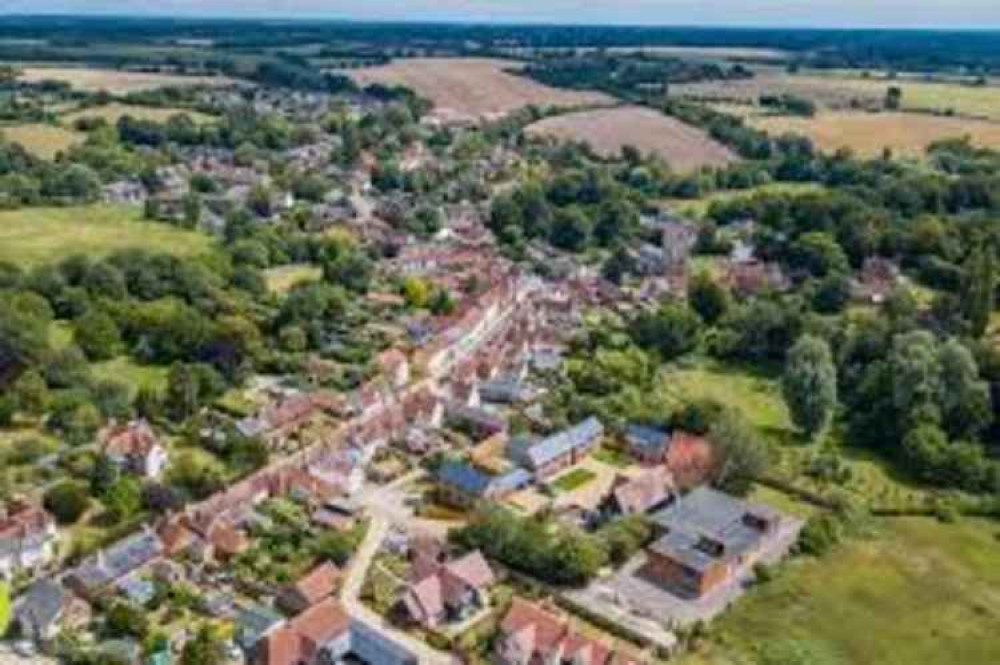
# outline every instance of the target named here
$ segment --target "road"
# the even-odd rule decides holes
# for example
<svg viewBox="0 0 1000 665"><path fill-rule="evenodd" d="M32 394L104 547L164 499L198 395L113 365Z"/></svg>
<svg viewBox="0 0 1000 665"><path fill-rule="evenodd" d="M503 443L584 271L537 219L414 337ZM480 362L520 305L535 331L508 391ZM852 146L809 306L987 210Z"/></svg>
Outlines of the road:
<svg viewBox="0 0 1000 665"><path fill-rule="evenodd" d="M341 601L349 614L380 630L417 656L420 665L455 665L458 661L449 654L437 651L425 643L412 637L390 625L385 619L364 605L360 598L361 589L368 570L371 566L376 555L391 526L389 518L373 513L366 537L348 566L341 590Z"/></svg>
<svg viewBox="0 0 1000 665"><path fill-rule="evenodd" d="M411 486L426 477L426 471L418 468L386 485L366 485L356 496L357 502L364 507L369 515L380 517L399 529L408 533L418 535L429 535L441 539L445 538L449 529L455 527L456 523L447 521L423 519L415 515L412 508L407 501L419 498L419 494L412 491Z"/></svg>

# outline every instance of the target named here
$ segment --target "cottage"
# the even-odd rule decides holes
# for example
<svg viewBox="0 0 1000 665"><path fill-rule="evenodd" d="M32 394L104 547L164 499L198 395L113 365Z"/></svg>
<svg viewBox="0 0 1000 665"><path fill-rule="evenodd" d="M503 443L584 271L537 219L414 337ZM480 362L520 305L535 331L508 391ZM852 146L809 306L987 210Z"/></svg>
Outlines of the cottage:
<svg viewBox="0 0 1000 665"><path fill-rule="evenodd" d="M312 607L286 624L268 632L253 649L249 659L250 665L318 665L322 663L357 662L376 663L380 665L417 665L417 658L376 628L350 617L338 602L328 599Z"/></svg>
<svg viewBox="0 0 1000 665"><path fill-rule="evenodd" d="M707 487L699 487L670 506L653 515L652 520L660 537L648 550L643 575L665 588L685 596L701 597L735 578L740 571L756 562L768 541L776 536L782 519L780 514L766 506L748 503Z"/></svg>
<svg viewBox="0 0 1000 665"><path fill-rule="evenodd" d="M140 419L121 426L112 423L98 434L98 439L104 455L113 463L121 469L144 477L154 479L161 476L169 460L167 451L146 420Z"/></svg>
<svg viewBox="0 0 1000 665"><path fill-rule="evenodd" d="M549 663L585 663L589 665L638 665L642 662L625 653L617 652L609 645L574 630L567 620L543 607L515 596L509 611L502 621L494 648L495 662L501 665L541 665Z"/></svg>
<svg viewBox="0 0 1000 665"><path fill-rule="evenodd" d="M334 593L342 574L339 569L331 563L327 562L318 566L300 580L283 590L277 600L279 607L291 614L298 614L326 599Z"/></svg>
<svg viewBox="0 0 1000 665"><path fill-rule="evenodd" d="M585 458L602 440L604 433L604 426L596 417L591 417L572 427L549 437L537 443L520 439L512 440L509 453L512 460L530 470L539 481L552 476Z"/></svg>
<svg viewBox="0 0 1000 665"><path fill-rule="evenodd" d="M610 492L602 507L605 514L615 516L627 516L647 513L667 503L672 498L673 482L670 474L662 465L647 470L635 478L630 478L620 475L615 479Z"/></svg>
<svg viewBox="0 0 1000 665"><path fill-rule="evenodd" d="M84 598L93 598L111 585L130 574L138 571L159 559L163 552L163 545L156 533L149 530L143 530L86 559L66 574L66 584Z"/></svg>
<svg viewBox="0 0 1000 665"><path fill-rule="evenodd" d="M670 443L670 434L659 429L640 425L630 425L625 429L624 436L629 452L636 461L648 465L660 464L665 462Z"/></svg>
<svg viewBox="0 0 1000 665"><path fill-rule="evenodd" d="M51 562L56 555L58 536L55 523L51 516L40 506L21 500L14 500L0 511L0 579L12 577L16 573L33 571Z"/></svg>
<svg viewBox="0 0 1000 665"><path fill-rule="evenodd" d="M492 404L515 405L521 405L533 401L537 395L537 391L532 386L512 377L504 377L482 383L478 388L481 401Z"/></svg>
<svg viewBox="0 0 1000 665"><path fill-rule="evenodd" d="M486 607L489 601L488 591L495 579L492 571L481 553L477 550L446 564L432 564L430 570L418 580L408 585L402 594L401 604L410 620L427 628L436 628L447 622L464 620Z"/></svg>
<svg viewBox="0 0 1000 665"><path fill-rule="evenodd" d="M472 407L456 403L450 403L447 408L445 419L449 426L467 433L478 440L484 439L506 431L507 423L502 417L482 408Z"/></svg>

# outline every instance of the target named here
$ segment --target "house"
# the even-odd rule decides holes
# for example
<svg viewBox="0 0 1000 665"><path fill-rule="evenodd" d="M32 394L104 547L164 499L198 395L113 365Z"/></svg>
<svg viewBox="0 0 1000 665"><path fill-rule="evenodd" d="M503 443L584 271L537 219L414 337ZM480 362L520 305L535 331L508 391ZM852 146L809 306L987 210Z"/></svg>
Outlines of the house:
<svg viewBox="0 0 1000 665"><path fill-rule="evenodd" d="M10 578L16 573L35 570L46 565L53 560L56 554L58 537L55 521L42 507L22 500L13 500L0 510L0 579Z"/></svg>
<svg viewBox="0 0 1000 665"><path fill-rule="evenodd" d="M329 562L325 562L315 568L300 580L284 589L278 597L277 603L280 608L291 614L297 614L302 612L331 596L334 592L341 577L341 572L336 566Z"/></svg>
<svg viewBox="0 0 1000 665"><path fill-rule="evenodd" d="M479 440L485 439L507 430L507 422L501 417L487 410L458 403L450 403L447 408L445 419L449 426L462 431Z"/></svg>
<svg viewBox="0 0 1000 665"><path fill-rule="evenodd" d="M146 420L141 419L122 425L112 423L98 434L98 440L104 455L122 470L137 474L145 478L157 478L161 476L169 460L167 451Z"/></svg>
<svg viewBox="0 0 1000 665"><path fill-rule="evenodd" d="M327 599L294 618L286 624L270 631L259 641L252 651L248 660L251 665L319 665L327 663L358 662L382 665L417 665L417 658L378 629L350 616L338 602L332 599Z"/></svg>
<svg viewBox="0 0 1000 665"><path fill-rule="evenodd" d="M407 356L400 350L393 348L385 351L378 355L376 359L376 363L382 375L386 377L392 387L398 389L403 387L410 381L410 368Z"/></svg>
<svg viewBox="0 0 1000 665"><path fill-rule="evenodd" d="M159 559L163 552L163 545L155 532L144 529L91 556L67 573L65 583L83 598L92 598L98 595L108 587L130 574L139 571Z"/></svg>
<svg viewBox="0 0 1000 665"><path fill-rule="evenodd" d="M766 543L777 535L782 518L780 514L769 507L740 500L702 485L668 507L654 514L651 518L659 537L648 549L646 563L642 570L642 575L662 587L688 597L701 597L734 579L740 571L756 562L765 548Z"/></svg>
<svg viewBox="0 0 1000 665"><path fill-rule="evenodd" d="M900 280L900 271L898 265L887 259L880 257L870 257L865 260L858 278L852 282L852 296L859 301L875 304L882 304L896 287Z"/></svg>
<svg viewBox="0 0 1000 665"><path fill-rule="evenodd" d="M240 609L237 613L235 621L235 631L234 638L236 643L245 653L249 653L261 640L264 636L284 623L285 619L282 615L263 605L253 605Z"/></svg>
<svg viewBox="0 0 1000 665"><path fill-rule="evenodd" d="M22 637L40 644L47 643L56 637L60 629L61 620L73 600L72 594L51 579L42 579L31 585L24 594L15 601L13 607L13 622Z"/></svg>
<svg viewBox="0 0 1000 665"><path fill-rule="evenodd" d="M438 468L436 476L437 486L437 497L442 503L459 508L470 508L477 502L488 497L492 477L464 462L447 461Z"/></svg>
<svg viewBox="0 0 1000 665"><path fill-rule="evenodd" d="M597 418L591 417L578 424L538 442L516 439L512 440L509 450L509 455L514 462L530 470L538 480L543 480L584 459L602 440L604 433L604 426Z"/></svg>
<svg viewBox="0 0 1000 665"><path fill-rule="evenodd" d="M449 563L431 565L428 573L406 587L401 598L401 604L410 620L426 628L436 628L450 621L463 621L489 605L488 590L495 581L493 573L482 554L477 550Z"/></svg>
<svg viewBox="0 0 1000 665"><path fill-rule="evenodd" d="M531 386L512 377L503 377L480 384L478 388L480 401L492 404L515 405L524 404L533 401L537 395L537 391Z"/></svg>
<svg viewBox="0 0 1000 665"><path fill-rule="evenodd" d="M609 493L602 506L602 512L610 516L627 516L647 513L667 503L673 497L673 480L668 470L662 465L645 470L638 477L630 478L620 475L615 480Z"/></svg>
<svg viewBox="0 0 1000 665"><path fill-rule="evenodd" d="M115 584L115 590L119 596L124 598L133 604L139 606L144 606L154 599L156 589L153 581L137 574L133 573L119 580Z"/></svg>
<svg viewBox="0 0 1000 665"><path fill-rule="evenodd" d="M755 260L739 263L730 262L723 277L723 281L737 297L746 297L765 292L783 292L789 288L790 282L780 267L777 263L761 261Z"/></svg>
<svg viewBox="0 0 1000 665"><path fill-rule="evenodd" d="M651 465L661 464L665 462L670 443L670 434L657 428L634 424L626 427L624 437L628 451L635 460L642 464Z"/></svg>
<svg viewBox="0 0 1000 665"><path fill-rule="evenodd" d="M616 651L613 646L587 636L573 629L568 621L548 609L516 596L500 626L494 648L494 661L499 665L548 665L552 663L598 665L638 665L642 662L625 653Z"/></svg>

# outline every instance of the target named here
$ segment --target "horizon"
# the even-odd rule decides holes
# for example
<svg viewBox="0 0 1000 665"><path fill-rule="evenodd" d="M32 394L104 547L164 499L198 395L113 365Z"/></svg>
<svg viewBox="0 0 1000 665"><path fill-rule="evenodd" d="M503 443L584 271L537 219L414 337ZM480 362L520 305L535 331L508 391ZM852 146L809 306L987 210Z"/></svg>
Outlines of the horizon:
<svg viewBox="0 0 1000 665"><path fill-rule="evenodd" d="M887 0L876 4L860 0L815 0L795 3L784 0L762 0L749 7L741 0L713 0L704 3L693 0L633 0L613 3L578 0L539 0L531 4L496 0L370 0L362 7L345 0L164 0L153 6L120 0L13 0L0 9L0 18L84 18L170 20L245 20L484 25L596 26L650 28L808 29L823 30L907 30L992 32L1000 30L1000 3L984 0L968 0L958 5L947 0Z"/></svg>

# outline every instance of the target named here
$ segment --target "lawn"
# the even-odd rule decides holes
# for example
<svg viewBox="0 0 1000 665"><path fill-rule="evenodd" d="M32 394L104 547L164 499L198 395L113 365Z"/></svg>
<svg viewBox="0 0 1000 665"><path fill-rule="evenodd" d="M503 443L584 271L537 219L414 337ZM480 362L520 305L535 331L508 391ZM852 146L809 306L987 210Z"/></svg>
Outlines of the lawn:
<svg viewBox="0 0 1000 665"><path fill-rule="evenodd" d="M8 628L11 616L10 587L9 582L0 579L0 635L4 635Z"/></svg>
<svg viewBox="0 0 1000 665"><path fill-rule="evenodd" d="M666 390L679 400L710 399L740 410L761 432L785 439L794 433L788 412L782 396L779 381L773 376L747 368L731 367L708 361L695 366L674 368L667 371L660 381Z"/></svg>
<svg viewBox="0 0 1000 665"><path fill-rule="evenodd" d="M607 465L619 468L627 468L633 465L634 461L632 457L627 453L619 449L602 446L593 455L594 459Z"/></svg>
<svg viewBox="0 0 1000 665"><path fill-rule="evenodd" d="M558 492L569 492L578 489L582 487L596 478L596 474L588 469L583 468L579 468L566 473L551 483L551 487Z"/></svg>
<svg viewBox="0 0 1000 665"><path fill-rule="evenodd" d="M0 212L0 260L26 267L48 262L56 262L73 254L85 254L93 257L128 248L146 248L152 251L169 253L178 256L194 256L210 253L212 249L212 238L197 232L182 230L165 224L141 220L141 210L103 205L61 208L37 208Z"/></svg>
<svg viewBox="0 0 1000 665"><path fill-rule="evenodd" d="M39 123L28 124L4 127L0 128L4 138L11 142L18 143L31 153L44 159L52 159L58 154L82 142L84 137L81 133L61 127Z"/></svg>
<svg viewBox="0 0 1000 665"><path fill-rule="evenodd" d="M944 664L983 665L1000 662L1000 643L996 630L1000 622L1000 523L973 519L949 525L927 518L904 518L883 523L882 534L875 539L849 542L822 559L796 558L780 568L774 580L753 590L712 626L714 642L706 651L680 659L681 665L717 665L752 662L751 654L763 644L780 639L805 640L838 658L834 662L880 665Z"/></svg>
<svg viewBox="0 0 1000 665"><path fill-rule="evenodd" d="M161 391L166 388L169 368L165 367L140 365L128 356L121 356L108 361L93 364L91 368L95 379L119 381L128 385L133 395L141 389L151 389L157 391Z"/></svg>

